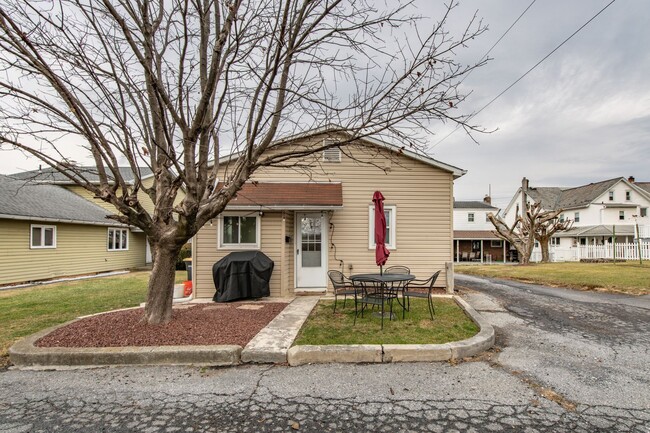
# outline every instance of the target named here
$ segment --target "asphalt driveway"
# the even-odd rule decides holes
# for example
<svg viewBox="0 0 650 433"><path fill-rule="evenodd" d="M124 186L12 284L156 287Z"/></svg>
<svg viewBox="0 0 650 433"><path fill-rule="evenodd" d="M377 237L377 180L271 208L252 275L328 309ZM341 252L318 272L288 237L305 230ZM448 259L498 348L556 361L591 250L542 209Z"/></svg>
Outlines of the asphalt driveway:
<svg viewBox="0 0 650 433"><path fill-rule="evenodd" d="M226 369L205 369L178 367L105 368L90 370L47 371L7 371L0 373L0 432L79 431L143 432L206 431L222 432L293 431L417 431L607 432L618 431L650 432L650 300L570 291L458 276L456 284L465 288L467 298L497 329L498 349L460 364L439 363L376 365L245 366Z"/></svg>

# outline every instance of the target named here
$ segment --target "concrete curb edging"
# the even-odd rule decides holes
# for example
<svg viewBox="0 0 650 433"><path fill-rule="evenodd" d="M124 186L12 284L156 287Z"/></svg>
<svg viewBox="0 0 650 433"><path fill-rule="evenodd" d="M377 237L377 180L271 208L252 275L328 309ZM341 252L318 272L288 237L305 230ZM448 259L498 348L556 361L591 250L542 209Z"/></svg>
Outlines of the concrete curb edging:
<svg viewBox="0 0 650 433"><path fill-rule="evenodd" d="M130 347L88 348L38 347L34 344L41 338L59 328L81 320L80 318L37 332L15 343L9 350L10 359L15 366L29 368L90 367L114 365L173 365L234 366L243 363L287 363L292 366L314 363L378 363L443 361L473 356L494 346L495 334L493 327L464 300L457 296L452 297L480 329L476 335L466 340L442 344L332 345L324 346L291 346L298 332L320 298L314 297L295 298L290 304L243 348L237 345Z"/></svg>
<svg viewBox="0 0 650 433"><path fill-rule="evenodd" d="M290 366L295 366L313 363L383 363L406 362L423 362L444 361L472 356L481 353L494 345L495 337L494 328L475 310L464 300L457 296L453 296L454 300L467 314L480 330L477 334L466 340L442 344L405 344L363 345L297 346L291 347L288 352L288 362Z"/></svg>
<svg viewBox="0 0 650 433"><path fill-rule="evenodd" d="M123 347L89 348L43 347L35 346L36 341L53 331L59 328L75 322L81 319L77 319L46 329L31 335L15 343L9 350L10 359L13 364L20 367L52 367L75 366L140 365L195 365L230 366L239 364L242 347L237 345L199 346Z"/></svg>

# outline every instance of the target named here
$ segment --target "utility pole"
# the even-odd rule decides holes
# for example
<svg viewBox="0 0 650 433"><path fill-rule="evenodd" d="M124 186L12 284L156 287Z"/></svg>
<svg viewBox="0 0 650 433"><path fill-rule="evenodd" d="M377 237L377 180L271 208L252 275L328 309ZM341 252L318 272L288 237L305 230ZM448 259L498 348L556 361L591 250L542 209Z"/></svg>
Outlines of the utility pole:
<svg viewBox="0 0 650 433"><path fill-rule="evenodd" d="M638 219L637 215L633 215L634 220L635 218L636 237L637 247L639 258L640 265L642 265L641 246L640 232L638 223Z"/></svg>

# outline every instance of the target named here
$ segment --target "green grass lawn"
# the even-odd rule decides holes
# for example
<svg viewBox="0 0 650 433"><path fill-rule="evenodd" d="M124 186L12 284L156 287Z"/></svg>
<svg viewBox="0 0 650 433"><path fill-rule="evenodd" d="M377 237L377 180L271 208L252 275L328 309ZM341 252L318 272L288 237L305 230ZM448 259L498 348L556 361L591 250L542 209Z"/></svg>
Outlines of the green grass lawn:
<svg viewBox="0 0 650 433"><path fill-rule="evenodd" d="M354 303L348 300L347 308L343 309L343 301L339 301L336 314L333 313L333 301L322 301L318 303L302 328L294 344L299 345L364 344L435 344L466 339L476 334L480 330L452 299L434 299L435 311L435 320L431 321L425 299L411 299L411 311L406 313L406 318L402 321L402 309L395 302L394 311L398 320L389 321L387 316L384 320L384 329L381 331L381 317L375 317L371 311L364 313L364 318L358 317L354 326Z"/></svg>
<svg viewBox="0 0 650 433"><path fill-rule="evenodd" d="M115 276L52 284L19 289L0 291L0 366L8 364L7 350L18 339L54 325L66 322L80 316L111 310L136 306L145 300L148 279L150 272L144 271ZM177 271L176 282L180 284L186 277L186 271Z"/></svg>
<svg viewBox="0 0 650 433"><path fill-rule="evenodd" d="M554 286L568 287L583 290L594 290L637 295L650 294L650 263L645 261L642 265L638 262L608 263L587 263L573 262L534 264L525 266L515 265L510 266L498 265L455 265L455 271L460 274L466 274L496 278L511 279Z"/></svg>

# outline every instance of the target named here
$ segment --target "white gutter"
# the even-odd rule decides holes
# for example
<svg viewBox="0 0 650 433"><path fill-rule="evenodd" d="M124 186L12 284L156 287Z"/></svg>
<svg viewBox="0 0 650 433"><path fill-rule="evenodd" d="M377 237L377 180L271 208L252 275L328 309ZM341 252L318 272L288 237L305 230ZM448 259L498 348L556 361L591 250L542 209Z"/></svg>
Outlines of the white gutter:
<svg viewBox="0 0 650 433"><path fill-rule="evenodd" d="M75 224L86 225L90 225L112 227L131 227L128 225L117 222L110 223L110 222L103 223L99 222L93 222L77 220L68 219L52 218L33 216L22 216L14 215L0 214L0 219L6 219L26 221L36 221L53 222Z"/></svg>
<svg viewBox="0 0 650 433"><path fill-rule="evenodd" d="M312 210L316 211L321 210L338 210L343 209L343 206L329 206L307 205L261 205L237 205L233 206L226 206L225 210L229 211L232 210L254 210L258 211L261 210L265 211L284 210L295 210L299 211L306 210Z"/></svg>

